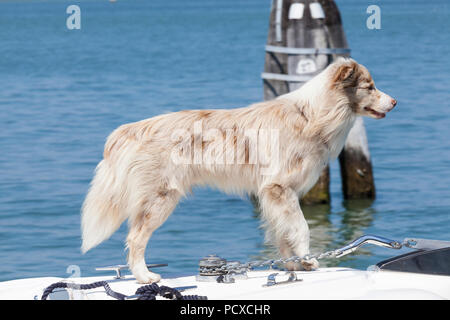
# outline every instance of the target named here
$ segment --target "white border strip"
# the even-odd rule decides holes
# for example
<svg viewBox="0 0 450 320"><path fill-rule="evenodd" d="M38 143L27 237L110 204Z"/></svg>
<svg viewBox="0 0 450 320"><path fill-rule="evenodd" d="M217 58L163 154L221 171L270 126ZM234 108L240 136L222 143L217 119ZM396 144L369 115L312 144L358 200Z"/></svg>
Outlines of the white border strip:
<svg viewBox="0 0 450 320"><path fill-rule="evenodd" d="M316 54L348 54L352 51L351 50L350 48L295 48L276 46L267 45L264 49L268 52L281 53L293 55Z"/></svg>
<svg viewBox="0 0 450 320"><path fill-rule="evenodd" d="M276 14L275 21L276 42L282 42L282 14L283 0L277 0Z"/></svg>
<svg viewBox="0 0 450 320"><path fill-rule="evenodd" d="M261 75L262 79L271 80L275 80L293 82L305 82L311 79L313 77L311 76L304 76L292 75L273 73L262 73Z"/></svg>

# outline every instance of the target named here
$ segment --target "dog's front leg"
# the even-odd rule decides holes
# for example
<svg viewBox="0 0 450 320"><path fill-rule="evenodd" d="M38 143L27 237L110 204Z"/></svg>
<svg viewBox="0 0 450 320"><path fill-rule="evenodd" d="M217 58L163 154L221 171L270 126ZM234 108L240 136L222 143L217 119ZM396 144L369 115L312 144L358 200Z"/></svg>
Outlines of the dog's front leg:
<svg viewBox="0 0 450 320"><path fill-rule="evenodd" d="M309 229L300 207L298 197L293 189L274 182L263 187L259 195L262 212L263 217L267 225L270 236L274 239L276 244L280 250L281 255L285 258L289 257L292 252L296 255L302 257L309 253ZM301 266L306 270L314 269L319 267L317 259L301 260ZM291 270L298 270L300 265L290 263L285 266Z"/></svg>

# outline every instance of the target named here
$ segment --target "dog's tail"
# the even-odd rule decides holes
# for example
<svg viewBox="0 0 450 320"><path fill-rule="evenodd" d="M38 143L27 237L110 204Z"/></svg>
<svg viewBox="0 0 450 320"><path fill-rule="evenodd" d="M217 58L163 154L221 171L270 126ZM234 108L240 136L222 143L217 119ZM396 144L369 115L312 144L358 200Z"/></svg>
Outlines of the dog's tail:
<svg viewBox="0 0 450 320"><path fill-rule="evenodd" d="M96 246L111 236L129 216L129 184L127 177L128 167L134 150L132 145L127 141L124 125L111 134L105 145L104 158L98 165L96 169L95 176L91 183L90 189L83 204L81 221L82 241L81 251L84 253Z"/></svg>

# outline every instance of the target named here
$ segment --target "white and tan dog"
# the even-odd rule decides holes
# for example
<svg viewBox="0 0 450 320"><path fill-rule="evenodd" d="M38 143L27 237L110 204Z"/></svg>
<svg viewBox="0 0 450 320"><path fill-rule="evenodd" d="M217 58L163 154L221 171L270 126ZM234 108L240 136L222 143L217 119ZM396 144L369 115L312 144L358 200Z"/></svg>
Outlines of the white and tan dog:
<svg viewBox="0 0 450 320"><path fill-rule="evenodd" d="M299 198L313 186L329 160L337 157L357 116L368 116L374 118L382 118L396 105L396 101L376 88L368 70L351 59L339 59L299 89L274 100L255 104L245 108L221 110L190 110L167 114L121 126L110 135L104 148L104 159L97 165L96 172L82 210L82 251L86 252L112 235L127 218L130 232L127 237L128 261L131 271L140 283L158 282L160 276L147 270L144 255L147 243L151 235L170 215L180 199L196 185L211 185L227 192L255 194L259 198L262 216L269 237L279 249L283 257L296 255L301 257L309 253L309 230L299 204ZM303 261L299 264L289 264L288 269L311 269L319 267L316 260Z"/></svg>

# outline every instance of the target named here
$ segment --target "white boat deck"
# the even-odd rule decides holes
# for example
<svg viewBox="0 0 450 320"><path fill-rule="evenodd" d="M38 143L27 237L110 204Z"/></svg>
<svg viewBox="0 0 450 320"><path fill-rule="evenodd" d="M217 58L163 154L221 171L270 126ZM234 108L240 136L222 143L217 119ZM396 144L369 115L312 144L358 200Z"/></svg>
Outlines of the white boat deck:
<svg viewBox="0 0 450 320"><path fill-rule="evenodd" d="M163 278L158 284L174 288L188 286L197 287L180 292L184 295L196 295L205 296L210 300L257 300L261 299L268 300L333 299L450 299L450 277L400 272L384 271L365 271L346 268L322 268L315 271L299 271L295 273L300 281L266 286L269 274L278 273L276 282L285 281L288 277L284 271L272 270L250 271L247 279L236 279L234 283L222 283L197 281L195 276L172 278ZM87 284L99 281L107 281L112 290L129 296L134 295L137 289L144 285L137 283L131 274L121 279L114 279L112 272L110 276L75 278L60 278L52 277L24 279L0 282L0 300L13 299L27 300L32 299L40 299L44 289L55 282L64 281L79 284ZM57 289L48 299L79 299L94 300L115 299L105 294L103 287L87 290ZM158 296L157 299L165 299Z"/></svg>

